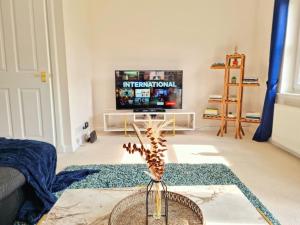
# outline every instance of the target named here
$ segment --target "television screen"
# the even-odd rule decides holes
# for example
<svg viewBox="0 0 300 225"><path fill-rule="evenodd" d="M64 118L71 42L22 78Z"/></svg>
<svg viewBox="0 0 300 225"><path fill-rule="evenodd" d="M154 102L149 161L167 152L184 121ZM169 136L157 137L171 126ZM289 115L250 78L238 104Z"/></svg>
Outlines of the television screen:
<svg viewBox="0 0 300 225"><path fill-rule="evenodd" d="M116 109L126 109L149 108L178 109L182 109L182 77L183 71L179 70L149 70L145 71L137 70L116 70L115 73Z"/></svg>

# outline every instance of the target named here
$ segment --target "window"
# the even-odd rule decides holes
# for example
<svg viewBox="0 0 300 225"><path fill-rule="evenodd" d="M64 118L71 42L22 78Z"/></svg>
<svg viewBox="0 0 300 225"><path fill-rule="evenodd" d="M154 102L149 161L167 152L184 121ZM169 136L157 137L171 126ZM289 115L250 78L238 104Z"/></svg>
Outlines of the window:
<svg viewBox="0 0 300 225"><path fill-rule="evenodd" d="M299 28L298 38L298 42L297 55L295 61L295 68L294 81L293 79L294 83L293 87L295 91L296 92L300 92L300 30Z"/></svg>
<svg viewBox="0 0 300 225"><path fill-rule="evenodd" d="M295 53L293 64L294 68L293 73L293 79L291 79L292 84L290 85L292 89L292 92L296 93L300 93L300 26L299 19L300 5L299 1L294 2L292 5L292 13L298 14L298 16L293 18L294 19L293 23L294 23L294 47L296 52Z"/></svg>
<svg viewBox="0 0 300 225"><path fill-rule="evenodd" d="M279 92L282 94L300 94L300 1L290 1L289 10L287 29L286 35L284 55L280 81L280 88Z"/></svg>

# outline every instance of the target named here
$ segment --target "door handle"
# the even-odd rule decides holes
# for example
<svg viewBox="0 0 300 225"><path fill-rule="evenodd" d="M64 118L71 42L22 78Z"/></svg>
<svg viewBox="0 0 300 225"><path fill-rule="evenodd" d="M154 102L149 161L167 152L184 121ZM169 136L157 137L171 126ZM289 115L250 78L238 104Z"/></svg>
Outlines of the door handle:
<svg viewBox="0 0 300 225"><path fill-rule="evenodd" d="M34 74L34 78L35 77L39 78L40 76L41 82L45 83L46 81L47 83L47 72L43 71L38 74Z"/></svg>
<svg viewBox="0 0 300 225"><path fill-rule="evenodd" d="M41 82L47 82L47 75L45 71L41 72Z"/></svg>

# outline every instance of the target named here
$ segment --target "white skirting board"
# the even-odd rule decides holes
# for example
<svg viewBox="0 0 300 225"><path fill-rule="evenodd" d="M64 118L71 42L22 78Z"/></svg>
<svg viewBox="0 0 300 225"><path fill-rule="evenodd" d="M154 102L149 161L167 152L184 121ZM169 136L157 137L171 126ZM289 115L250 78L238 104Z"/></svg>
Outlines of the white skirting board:
<svg viewBox="0 0 300 225"><path fill-rule="evenodd" d="M284 149L297 156L300 157L300 108L298 107L291 106L280 104L275 104L274 119L273 125L272 142L279 147Z"/></svg>

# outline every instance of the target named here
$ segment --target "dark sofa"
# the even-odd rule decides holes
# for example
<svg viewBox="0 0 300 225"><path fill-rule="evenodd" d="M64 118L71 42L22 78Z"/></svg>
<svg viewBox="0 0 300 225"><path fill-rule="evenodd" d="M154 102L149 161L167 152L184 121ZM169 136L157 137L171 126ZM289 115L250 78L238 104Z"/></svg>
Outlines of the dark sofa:
<svg viewBox="0 0 300 225"><path fill-rule="evenodd" d="M84 169L72 171L63 171L56 175L56 170L57 156L55 147L48 143L31 140L8 139L0 137L0 225L11 225L16 218L29 224L36 224L44 214L50 210L57 200L57 198L54 193L65 189L75 181L80 181L90 174L96 173L99 170L94 170Z"/></svg>
<svg viewBox="0 0 300 225"><path fill-rule="evenodd" d="M13 168L7 167L0 167L0 225L9 225L13 224L20 206L24 203L24 196L23 187L25 183L25 178L22 173L17 170Z"/></svg>

